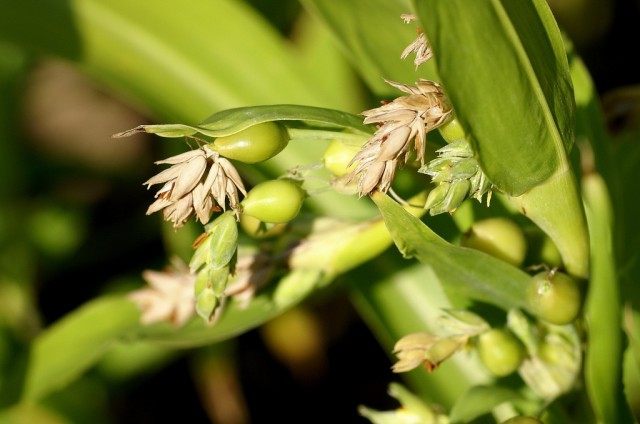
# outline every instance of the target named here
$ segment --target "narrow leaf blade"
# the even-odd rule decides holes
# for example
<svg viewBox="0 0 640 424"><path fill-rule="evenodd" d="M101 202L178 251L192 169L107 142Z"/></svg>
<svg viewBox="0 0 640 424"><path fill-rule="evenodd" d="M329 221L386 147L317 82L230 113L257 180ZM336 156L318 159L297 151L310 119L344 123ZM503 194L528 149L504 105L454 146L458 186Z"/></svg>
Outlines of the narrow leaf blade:
<svg viewBox="0 0 640 424"><path fill-rule="evenodd" d="M139 313L134 303L122 297L104 297L92 301L55 324L37 337L33 343L23 398L28 401L41 399L51 392L67 384L91 366L119 339L138 326Z"/></svg>
<svg viewBox="0 0 640 424"><path fill-rule="evenodd" d="M377 193L373 197L398 248L407 257L415 257L420 261L431 266L441 281L443 285L472 299L489 303L507 310L513 308L526 308L526 290L530 281L529 275L505 262L478 251L451 245L442 239L418 219L406 212L402 207L385 195Z"/></svg>

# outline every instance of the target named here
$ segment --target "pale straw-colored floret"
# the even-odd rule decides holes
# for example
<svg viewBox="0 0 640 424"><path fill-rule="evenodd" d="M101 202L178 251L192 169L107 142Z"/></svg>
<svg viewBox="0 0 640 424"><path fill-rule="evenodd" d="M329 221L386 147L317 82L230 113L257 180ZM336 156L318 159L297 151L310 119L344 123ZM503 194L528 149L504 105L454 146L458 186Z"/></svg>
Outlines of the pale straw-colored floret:
<svg viewBox="0 0 640 424"><path fill-rule="evenodd" d="M366 195L376 189L384 192L389 189L399 163L408 161L413 150L419 163L424 164L424 155L427 133L443 124L450 117L451 109L442 90L438 84L432 81L421 79L413 86L387 81L390 85L407 94L379 107L361 113L365 116L364 124L378 124L378 129L351 162L357 164L355 169L349 176L349 180L358 181L358 191L360 195Z"/></svg>
<svg viewBox="0 0 640 424"><path fill-rule="evenodd" d="M268 282L275 268L268 254L262 253L239 254L235 267L233 275L229 283L224 292L225 296L232 296L239 304L241 308L246 308L254 297L256 292Z"/></svg>
<svg viewBox="0 0 640 424"><path fill-rule="evenodd" d="M407 24L417 20L417 18L414 14L410 14L408 13L406 14L401 14L400 16L403 21Z"/></svg>
<svg viewBox="0 0 640 424"><path fill-rule="evenodd" d="M401 54L401 59L407 58L411 53L415 53L414 64L416 68L433 57L433 52L426 36L422 30L418 30L418 36L412 43L405 48ZM412 14L402 14L401 19L407 24L417 20L416 16Z"/></svg>
<svg viewBox="0 0 640 424"><path fill-rule="evenodd" d="M131 292L128 297L141 309L141 324L148 325L158 322L167 321L177 326L181 326L189 320L195 313L195 307L194 286L197 275L190 273L187 266L181 263L175 263L173 267L164 272L149 270L143 272L143 277L148 284L145 288Z"/></svg>
<svg viewBox="0 0 640 424"><path fill-rule="evenodd" d="M164 219L173 223L174 228L181 227L192 214L203 224L209 223L212 212L219 210L226 210L227 204L237 212L239 204L239 193L246 194L246 190L236 169L227 159L221 157L207 146L190 151L156 162L156 164L167 164L172 165L144 183L148 188L157 184L163 184L155 196L156 200L148 208L147 215L163 210Z"/></svg>
<svg viewBox="0 0 640 424"><path fill-rule="evenodd" d="M469 335L457 335L442 337L423 332L421 333L412 333L400 339L394 346L393 353L397 356L398 360L392 367L393 372L399 373L409 371L423 364L428 371L432 371L452 355L462 349L468 343Z"/></svg>

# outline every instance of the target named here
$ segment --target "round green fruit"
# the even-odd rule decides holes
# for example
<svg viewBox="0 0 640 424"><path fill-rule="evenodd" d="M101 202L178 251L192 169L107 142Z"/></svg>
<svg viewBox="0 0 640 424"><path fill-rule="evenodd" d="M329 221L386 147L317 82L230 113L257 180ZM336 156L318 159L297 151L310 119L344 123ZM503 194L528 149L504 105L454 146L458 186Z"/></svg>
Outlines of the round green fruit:
<svg viewBox="0 0 640 424"><path fill-rule="evenodd" d="M360 150L360 146L346 144L338 140L333 140L328 146L323 155L323 161L325 168L335 176L340 177L349 173L355 169L355 164L349 166L351 161Z"/></svg>
<svg viewBox="0 0 640 424"><path fill-rule="evenodd" d="M254 217L246 214L242 214L240 220L240 224L245 233L256 239L264 239L277 236L282 234L286 228L286 224L278 223L277 224L271 223L265 223Z"/></svg>
<svg viewBox="0 0 640 424"><path fill-rule="evenodd" d="M441 135L448 143L461 140L465 139L465 133L459 121L455 117L439 128Z"/></svg>
<svg viewBox="0 0 640 424"><path fill-rule="evenodd" d="M520 266L523 262L525 258L527 246L525 237L523 231L512 221L506 218L498 217L477 221L463 237L460 243L464 246L476 249L503 260L515 266Z"/></svg>
<svg viewBox="0 0 640 424"><path fill-rule="evenodd" d="M275 122L267 122L255 125L234 134L215 139L212 144L212 149L224 157L246 163L256 163L264 161L273 157L285 148L288 144L289 138L286 128Z"/></svg>
<svg viewBox="0 0 640 424"><path fill-rule="evenodd" d="M527 296L527 301L530 311L543 320L552 324L561 325L567 324L573 321L578 315L581 305L581 297L577 281L562 272L541 272L533 277L529 286Z"/></svg>
<svg viewBox="0 0 640 424"><path fill-rule="evenodd" d="M287 223L296 217L300 209L305 196L305 192L298 184L291 180L285 179L279 179L264 182L257 185L250 191L242 202L243 209L243 213L266 223Z"/></svg>
<svg viewBox="0 0 640 424"><path fill-rule="evenodd" d="M488 370L497 376L506 376L517 370L524 359L525 353L522 343L512 334L509 331L501 329L493 329L481 334L478 338L478 343L477 348L481 360Z"/></svg>

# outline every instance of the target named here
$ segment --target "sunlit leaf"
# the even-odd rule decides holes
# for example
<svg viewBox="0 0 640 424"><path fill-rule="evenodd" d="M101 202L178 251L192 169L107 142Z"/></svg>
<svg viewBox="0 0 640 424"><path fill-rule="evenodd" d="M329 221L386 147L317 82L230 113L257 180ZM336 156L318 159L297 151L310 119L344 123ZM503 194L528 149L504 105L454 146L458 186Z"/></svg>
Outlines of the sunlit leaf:
<svg viewBox="0 0 640 424"><path fill-rule="evenodd" d="M324 0L303 0L302 2L309 11L327 24L346 51L354 66L358 69L374 92L382 96L397 94L397 91L384 82L384 78L405 83L412 83L420 76L434 80L437 80L433 61L422 64L417 73L411 57L401 61L400 56L403 50L416 38L418 23L405 24L400 17L403 14L411 13L412 9L408 0L352 0L346 1Z"/></svg>
<svg viewBox="0 0 640 424"><path fill-rule="evenodd" d="M127 299L118 297L104 297L91 302L65 317L36 338L33 344L23 397L26 400L37 400L54 390L62 387L77 377L100 358L120 337L138 326L139 313L135 305Z"/></svg>
<svg viewBox="0 0 640 424"><path fill-rule="evenodd" d="M338 129L345 128L364 135L372 133L372 127L362 124L362 118L348 113L330 109L297 105L267 105L228 109L212 115L202 123L196 126L180 124L143 125L116 135L118 137L128 136L136 132L145 132L155 134L164 137L182 137L200 134L211 137L219 137L231 135L254 125L271 121L302 121L312 123L318 123Z"/></svg>
<svg viewBox="0 0 640 424"><path fill-rule="evenodd" d="M566 167L566 153L572 146L574 139L574 100L567 59L559 30L545 1L539 0L515 2L507 0L415 0L415 6L434 51L438 70L445 90L478 155L481 166L491 181L500 189L512 195L519 195L545 180L560 168Z"/></svg>
<svg viewBox="0 0 640 424"><path fill-rule="evenodd" d="M621 307L613 242L613 212L604 180L597 173L583 176L583 190L589 227L591 247L591 269L589 287L585 307L589 342L587 346L585 358L585 371L586 389L599 422L619 422L622 412L620 384L622 357Z"/></svg>
<svg viewBox="0 0 640 424"><path fill-rule="evenodd" d="M507 263L479 251L455 246L442 239L418 219L410 215L398 204L386 196L379 193L373 197L398 248L407 257L415 257L420 261L431 266L441 282L447 289L460 293L472 299L492 304L507 310L513 308L527 308L525 300L526 290L530 281L529 275Z"/></svg>

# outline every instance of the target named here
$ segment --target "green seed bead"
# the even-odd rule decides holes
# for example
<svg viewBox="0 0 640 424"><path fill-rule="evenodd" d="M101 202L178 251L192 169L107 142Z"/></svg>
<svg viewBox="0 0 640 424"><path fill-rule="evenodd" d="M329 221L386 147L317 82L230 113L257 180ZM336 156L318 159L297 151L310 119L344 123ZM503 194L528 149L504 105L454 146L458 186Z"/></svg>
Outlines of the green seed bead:
<svg viewBox="0 0 640 424"><path fill-rule="evenodd" d="M540 255L542 262L550 266L557 267L562 264L562 258L555 244L549 237L545 236L542 242L542 245L540 251Z"/></svg>
<svg viewBox="0 0 640 424"><path fill-rule="evenodd" d="M306 193L293 180L282 179L263 182L256 186L250 191L242 202L243 209L243 213L266 223L287 223L296 217L300 209Z"/></svg>
<svg viewBox="0 0 640 424"><path fill-rule="evenodd" d="M256 239L264 239L274 237L282 234L286 228L286 224L278 223L279 224L269 223L265 223L254 217L246 214L242 214L240 220L240 224L245 233Z"/></svg>
<svg viewBox="0 0 640 424"><path fill-rule="evenodd" d="M578 315L581 305L581 297L577 282L572 277L560 272L541 272L533 277L527 294L527 302L532 312L541 319L552 324L561 325L571 323Z"/></svg>
<svg viewBox="0 0 640 424"><path fill-rule="evenodd" d="M323 161L325 168L335 176L340 177L349 173L355 169L356 164L348 165L354 157L360 150L359 146L347 144L338 140L333 140L328 146L323 155Z"/></svg>
<svg viewBox="0 0 640 424"><path fill-rule="evenodd" d="M452 142L465 139L465 133L463 129L458 120L454 118L445 124L440 127L440 132L443 138L448 142Z"/></svg>
<svg viewBox="0 0 640 424"><path fill-rule="evenodd" d="M212 144L212 149L224 157L246 163L256 163L264 161L275 156L287 146L289 138L286 128L275 122L266 122L252 126L232 135L216 138Z"/></svg>
<svg viewBox="0 0 640 424"><path fill-rule="evenodd" d="M512 334L508 331L501 329L492 329L480 335L478 339L478 352L481 360L488 370L497 376L506 376L517 370L524 359L525 353L522 343Z"/></svg>
<svg viewBox="0 0 640 424"><path fill-rule="evenodd" d="M519 266L523 263L526 253L527 245L524 233L514 222L506 218L491 218L475 222L471 228L463 237L461 241L462 246L468 247L482 251L497 258L501 259L515 266Z"/></svg>

